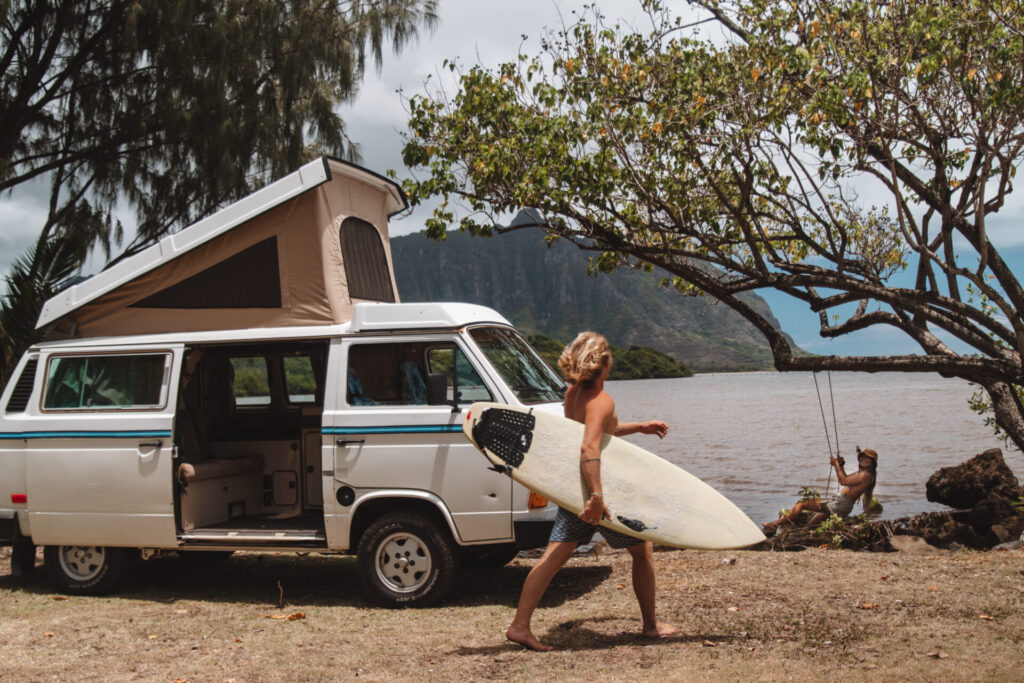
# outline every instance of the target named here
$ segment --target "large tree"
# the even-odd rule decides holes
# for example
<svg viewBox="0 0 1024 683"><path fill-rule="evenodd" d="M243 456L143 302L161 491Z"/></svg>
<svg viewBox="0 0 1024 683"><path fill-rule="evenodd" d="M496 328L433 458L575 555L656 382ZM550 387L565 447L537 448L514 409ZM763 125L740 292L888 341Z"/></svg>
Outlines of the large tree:
<svg viewBox="0 0 1024 683"><path fill-rule="evenodd" d="M627 263L658 266L672 273L680 291L708 293L732 307L765 334L778 370L912 371L964 378L985 388L996 423L1020 447L1024 446L1024 421L1018 389L1024 382L1024 288L989 237L988 226L1010 196L1024 141L1024 15L1019 1L914 2L709 0L694 3L699 19L688 24L655 1L648 3L650 30L628 32L593 15L547 38L541 54L491 69L450 67L460 79L455 92L411 99L406 163L427 170L406 186L415 203L439 194L445 198L427 226L436 238L457 219L449 200L458 200L469 209L458 223L473 232L488 232L501 212L534 206L550 234L601 252L595 263L606 270ZM741 293L769 287L786 293L819 314L821 336L834 337L876 326L894 327L916 343L921 353L872 357L796 356L785 336L739 298Z"/></svg>
<svg viewBox="0 0 1024 683"><path fill-rule="evenodd" d="M137 246L200 217L322 153L358 157L337 110L340 103L354 94L369 56L379 64L388 46L398 50L423 27L434 25L436 0L159 0L0 0L0 192L21 191L29 182L49 188L49 208L36 244L9 275L11 294L0 313L5 341L4 366L32 336L32 313L60 282L52 276L66 271L67 259L82 261L91 246L108 249L121 240L121 227L111 214L118 201L133 207L138 220ZM51 267L54 255L61 255L59 268Z"/></svg>

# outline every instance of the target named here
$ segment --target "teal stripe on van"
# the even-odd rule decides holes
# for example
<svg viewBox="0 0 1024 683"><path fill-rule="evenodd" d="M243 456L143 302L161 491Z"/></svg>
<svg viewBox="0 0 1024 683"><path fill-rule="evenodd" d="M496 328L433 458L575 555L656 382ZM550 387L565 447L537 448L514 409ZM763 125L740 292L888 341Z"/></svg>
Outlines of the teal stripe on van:
<svg viewBox="0 0 1024 683"><path fill-rule="evenodd" d="M409 434L432 433L454 433L463 431L460 425L407 425L405 426L393 426L373 427L369 426L359 427L327 427L322 429L322 434L329 435L351 435L374 434Z"/></svg>
<svg viewBox="0 0 1024 683"><path fill-rule="evenodd" d="M168 438L172 435L170 431L156 430L125 430L123 431L49 431L6 433L0 433L0 439L30 439L53 438L152 438L161 437Z"/></svg>

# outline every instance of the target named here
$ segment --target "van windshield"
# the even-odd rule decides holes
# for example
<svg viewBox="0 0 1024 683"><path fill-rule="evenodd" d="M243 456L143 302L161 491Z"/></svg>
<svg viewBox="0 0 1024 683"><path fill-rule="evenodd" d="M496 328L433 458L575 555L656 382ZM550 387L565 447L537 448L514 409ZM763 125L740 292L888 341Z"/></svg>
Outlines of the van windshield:
<svg viewBox="0 0 1024 683"><path fill-rule="evenodd" d="M565 385L557 375L518 332L505 328L481 327L468 330L471 336L506 383L524 404L562 401L564 397Z"/></svg>

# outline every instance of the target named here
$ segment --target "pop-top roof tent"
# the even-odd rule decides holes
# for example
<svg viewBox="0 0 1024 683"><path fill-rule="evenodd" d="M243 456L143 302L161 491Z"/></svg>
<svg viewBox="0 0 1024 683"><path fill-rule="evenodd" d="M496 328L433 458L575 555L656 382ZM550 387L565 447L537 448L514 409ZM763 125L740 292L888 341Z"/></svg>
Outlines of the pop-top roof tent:
<svg viewBox="0 0 1024 683"><path fill-rule="evenodd" d="M335 158L323 157L270 185L51 298L43 307L37 325L49 339L60 338L342 323L350 319L353 305L360 301L398 302L388 234L388 218L407 207L407 200L396 182Z"/></svg>

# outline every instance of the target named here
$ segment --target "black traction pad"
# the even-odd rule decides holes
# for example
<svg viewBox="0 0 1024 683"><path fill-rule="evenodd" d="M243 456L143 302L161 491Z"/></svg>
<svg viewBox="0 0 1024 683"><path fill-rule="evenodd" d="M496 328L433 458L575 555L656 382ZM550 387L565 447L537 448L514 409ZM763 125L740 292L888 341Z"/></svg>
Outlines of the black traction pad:
<svg viewBox="0 0 1024 683"><path fill-rule="evenodd" d="M657 527L649 527L642 521L625 517L620 515L617 518L620 523L632 530L636 532L642 532L649 529L654 529Z"/></svg>
<svg viewBox="0 0 1024 683"><path fill-rule="evenodd" d="M536 421L533 414L498 408L487 408L472 427L472 435L479 447L487 449L511 467L518 467L523 461L525 452L529 450Z"/></svg>

